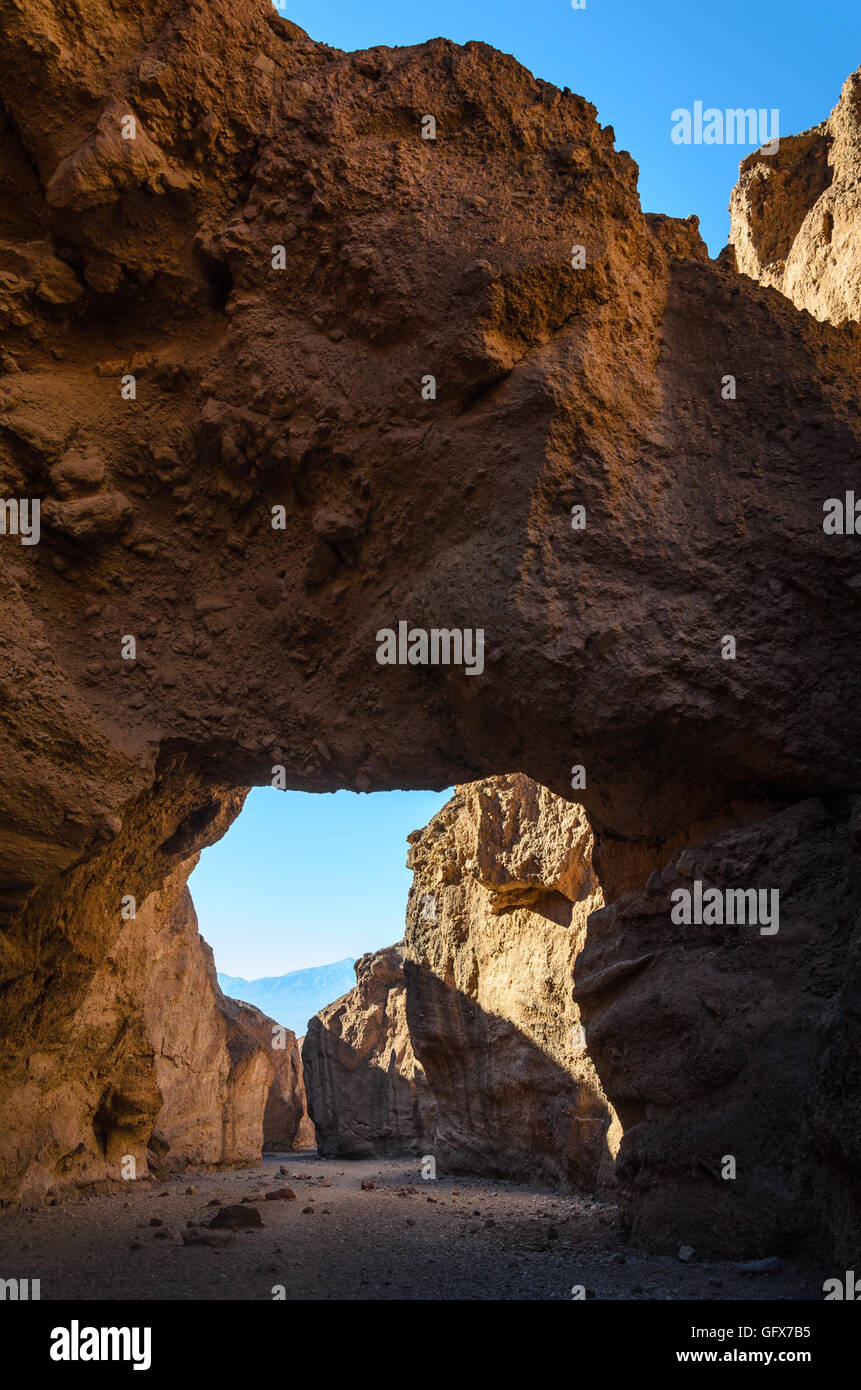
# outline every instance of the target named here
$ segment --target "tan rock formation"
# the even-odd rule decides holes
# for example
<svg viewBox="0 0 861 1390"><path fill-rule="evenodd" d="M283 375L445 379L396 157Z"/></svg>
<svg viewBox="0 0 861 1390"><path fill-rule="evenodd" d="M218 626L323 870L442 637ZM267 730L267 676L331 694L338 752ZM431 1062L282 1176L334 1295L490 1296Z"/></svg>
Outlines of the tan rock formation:
<svg viewBox="0 0 861 1390"><path fill-rule="evenodd" d="M320 1152L348 1156L394 1153L431 1154L443 1169L545 1179L590 1188L611 1181L619 1128L588 1057L572 992L576 959L584 941L588 913L604 901L591 864L592 834L581 809L516 774L462 787L423 831L412 834L408 865L414 869L405 942L357 961L357 987L310 1021L302 1056Z"/></svg>
<svg viewBox="0 0 861 1390"><path fill-rule="evenodd" d="M426 1154L433 1140L436 1107L421 1066L416 1059L408 1025L402 944L362 956L355 964L357 983L353 989L309 1020L302 1056L309 1111L315 1127L318 1152L325 1156L365 1157L373 1155Z"/></svg>
<svg viewBox="0 0 861 1390"><path fill-rule="evenodd" d="M259 1162L264 1142L264 1113L275 1078L275 1067L271 1052L271 1044L262 1043L246 1022L247 1006L221 995L220 1010L225 1022L226 1035L225 1040L229 1064L226 1093L222 1114L222 1163L229 1154L244 1162Z"/></svg>
<svg viewBox="0 0 861 1390"><path fill-rule="evenodd" d="M861 67L847 78L838 102L828 119L803 134L781 138L777 154L769 157L757 151L744 160L730 201L731 223L730 243L734 250L738 269L761 283L773 287L819 319L837 323L861 317Z"/></svg>
<svg viewBox="0 0 861 1390"><path fill-rule="evenodd" d="M308 1125L296 1036L284 1029L284 1049L272 1049L274 1023L256 1009L225 997L218 986L212 952L199 934L197 918L186 883L197 857L180 864L139 906L90 982L79 1009L63 1023L60 1050L30 1056L17 1086L11 1073L6 1078L11 1126L1 1142L22 1146L15 1158L7 1158L0 1199L29 1201L108 1179L120 1180L191 1167L259 1162L265 1139L264 1114L271 1115L272 1135L284 1149L307 1140Z"/></svg>
<svg viewBox="0 0 861 1390"><path fill-rule="evenodd" d="M147 898L134 921L127 924L107 962L116 991L113 1007L128 1021L139 1014L147 1045L140 1064L151 1063L160 1101L147 1142L158 1169L258 1159L262 1148L262 1114L271 1074L266 1053L260 1049L255 1064L248 1068L232 1042L230 1004L217 988L211 951L199 936L196 914L186 884L194 859L167 880L164 892ZM100 971L88 993L88 1003L94 1008L112 996ZM110 1168L123 1135L109 1135L106 1157Z"/></svg>
<svg viewBox="0 0 861 1390"><path fill-rule="evenodd" d="M407 1014L412 1040L437 1102L436 1154L441 1168L519 1178L539 1178L589 1189L611 1182L620 1129L587 1052L579 1015L572 994L578 956L584 944L588 915L604 902L591 862L592 832L581 809L517 774L462 786L423 831L413 833L408 863L415 873L407 914Z"/></svg>
<svg viewBox="0 0 861 1390"><path fill-rule="evenodd" d="M252 1038L260 1048L269 1055L274 1066L275 1074L266 1096L263 1118L263 1150L274 1151L314 1148L315 1144L314 1128L308 1114L301 1056L301 1044L291 1030L275 1022L255 1006L246 1002L225 998L222 993L222 999L244 1033Z"/></svg>
<svg viewBox="0 0 861 1390"><path fill-rule="evenodd" d="M84 1144L108 1085L129 1098L128 1132L142 1140L158 1103L136 1071L137 1044L106 1037L78 1051L75 1016L122 931L122 897L145 901L188 856L223 832L237 787L270 782L275 764L298 789L436 787L516 770L565 795L572 762L588 770L581 798L596 833L594 863L607 901L636 890L681 850L818 796L830 810L861 787L857 537L823 534L823 502L852 488L861 444L859 327L819 323L770 291L709 261L694 224L641 214L634 165L583 98L560 92L480 43L339 54L274 15L269 0L128 6L93 0L68 8L0 0L0 494L45 502L46 521L37 545L0 533L0 958L4 1185L15 1192L43 1151L31 1096L64 1086L81 1100L59 1150ZM787 1048L811 1072L795 1075L797 1093L841 1073L852 1046L850 922L842 917L828 946L826 1015L841 1011L841 1041ZM377 633L405 621L419 628L483 629L485 670L377 663ZM835 1130L836 1093L817 1100L846 1182L861 1135ZM803 1017L804 973L787 990L786 1020ZM738 1241L760 1218L739 1194ZM726 371L744 387L732 403L720 397ZM678 1065L678 1045L662 1034L668 1069ZM571 530L572 506L586 507L587 529ZM436 118L437 140L421 139L425 113ZM736 637L736 660L721 658L723 635ZM806 1182L820 1178L800 1148ZM810 1203L811 1240L824 1232Z"/></svg>

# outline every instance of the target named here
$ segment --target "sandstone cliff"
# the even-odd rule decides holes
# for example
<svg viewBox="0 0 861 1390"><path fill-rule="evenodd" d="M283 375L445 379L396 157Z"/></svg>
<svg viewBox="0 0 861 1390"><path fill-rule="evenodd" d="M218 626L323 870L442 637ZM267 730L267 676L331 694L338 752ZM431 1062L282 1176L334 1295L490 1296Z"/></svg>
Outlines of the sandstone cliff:
<svg viewBox="0 0 861 1390"><path fill-rule="evenodd" d="M412 835L408 863L414 872L403 944L362 958L356 965L357 987L311 1020L302 1052L311 1110L321 1153L360 1156L375 1153L430 1153L443 1169L554 1181L587 1188L611 1182L620 1129L590 1061L572 992L577 957L584 943L588 914L604 902L591 864L592 834L581 809L516 774L462 787L425 829Z"/></svg>
<svg viewBox="0 0 861 1390"><path fill-rule="evenodd" d="M273 1151L314 1148L314 1128L308 1114L299 1040L291 1030L275 1022L254 1005L227 997L222 994L221 1008L229 1012L241 1032L269 1057L274 1067L274 1076L267 1092L263 1117L263 1149Z"/></svg>
<svg viewBox="0 0 861 1390"><path fill-rule="evenodd" d="M129 922L107 962L121 994L122 1016L130 1024L139 1013L146 1046L138 1064L144 1069L151 1063L160 1100L147 1143L151 1163L159 1169L258 1159L262 1148L262 1112L273 1073L266 1053L259 1048L253 1059L244 1057L231 1034L237 1032L231 1017L231 1002L223 998L214 979L212 953L199 936L196 914L185 882L193 861L167 881L165 892L146 900L134 922ZM106 1131L105 1156L109 1170L125 1137L124 1128ZM111 998L104 979L97 976L89 995L93 1008ZM128 1097L118 1087L112 1109L128 1103Z"/></svg>
<svg viewBox="0 0 861 1390"><path fill-rule="evenodd" d="M349 1157L410 1153L422 1155L429 1151L434 1132L436 1106L422 1068L416 1058L408 1026L403 950L399 945L362 956L355 964L357 983L353 990L311 1018L303 1045L302 1056L310 1116L315 1126L318 1151L324 1156L337 1154Z"/></svg>
<svg viewBox="0 0 861 1390"><path fill-rule="evenodd" d="M861 67L848 77L829 119L803 134L781 138L777 155L752 154L741 163L739 180L731 196L731 242L739 270L766 285L772 286L819 319L839 323L861 317Z"/></svg>

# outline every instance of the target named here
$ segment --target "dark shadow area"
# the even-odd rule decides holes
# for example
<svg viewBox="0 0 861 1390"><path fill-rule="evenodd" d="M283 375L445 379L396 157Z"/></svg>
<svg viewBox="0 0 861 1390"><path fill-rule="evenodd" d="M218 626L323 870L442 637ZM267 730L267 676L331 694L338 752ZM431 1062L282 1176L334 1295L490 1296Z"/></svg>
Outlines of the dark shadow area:
<svg viewBox="0 0 861 1390"><path fill-rule="evenodd" d="M475 1001L414 962L405 959L406 1017L412 1046L427 1080L415 1082L398 1072L396 1054L399 1032L383 1066L374 1064L375 1049L360 1052L336 1032L340 1018L310 1020L302 1053L308 1099L321 1156L356 1158L426 1154L435 1158L440 1171L540 1182L588 1191L612 1185L613 1163L606 1140L611 1115L605 1100L587 1077L591 1067L585 1055L572 1061L572 1072L559 1065L510 1021L486 1012Z"/></svg>
<svg viewBox="0 0 861 1390"><path fill-rule="evenodd" d="M413 1044L437 1101L436 1152L441 1168L525 1181L541 1181L590 1192L613 1185L613 1161L606 1141L611 1116L608 1106L589 1076L591 1065L585 1054L572 1058L572 1071L561 1066L510 1021L487 1012L471 998L448 985L429 970L407 960L407 1012Z"/></svg>

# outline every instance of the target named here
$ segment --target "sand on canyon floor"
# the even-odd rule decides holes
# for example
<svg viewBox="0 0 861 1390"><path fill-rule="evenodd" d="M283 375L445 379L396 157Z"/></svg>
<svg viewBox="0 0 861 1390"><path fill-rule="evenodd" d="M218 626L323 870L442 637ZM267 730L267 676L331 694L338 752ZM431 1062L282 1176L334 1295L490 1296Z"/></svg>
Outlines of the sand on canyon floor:
<svg viewBox="0 0 861 1390"><path fill-rule="evenodd" d="M822 1299L822 1272L783 1262L777 1273L743 1274L737 1264L645 1255L627 1244L613 1203L508 1182L440 1175L436 1180L422 1180L419 1159L327 1160L310 1153L268 1154L257 1168L177 1175L164 1181L146 1180L107 1194L86 1195L35 1211L9 1210L0 1215L0 1278L40 1279L41 1300L270 1300L274 1298L322 1300L570 1300L575 1285L597 1299ZM258 1209L263 1226L216 1235L224 1244L184 1244L182 1236L212 1238L209 1223L220 1209L215 1202ZM265 1192L291 1187L297 1199L266 1200Z"/></svg>

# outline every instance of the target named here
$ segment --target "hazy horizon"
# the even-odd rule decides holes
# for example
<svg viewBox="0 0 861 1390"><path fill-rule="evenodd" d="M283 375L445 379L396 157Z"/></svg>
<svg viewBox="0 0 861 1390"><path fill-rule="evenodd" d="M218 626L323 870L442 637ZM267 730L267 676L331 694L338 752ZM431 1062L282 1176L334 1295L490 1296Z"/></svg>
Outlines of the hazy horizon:
<svg viewBox="0 0 861 1390"><path fill-rule="evenodd" d="M226 995L254 1005L269 1017L293 1030L298 1037L305 1033L309 1019L323 1008L346 994L355 984L354 958L349 956L337 961L299 969L280 976L266 976L251 980L218 971L218 983Z"/></svg>

